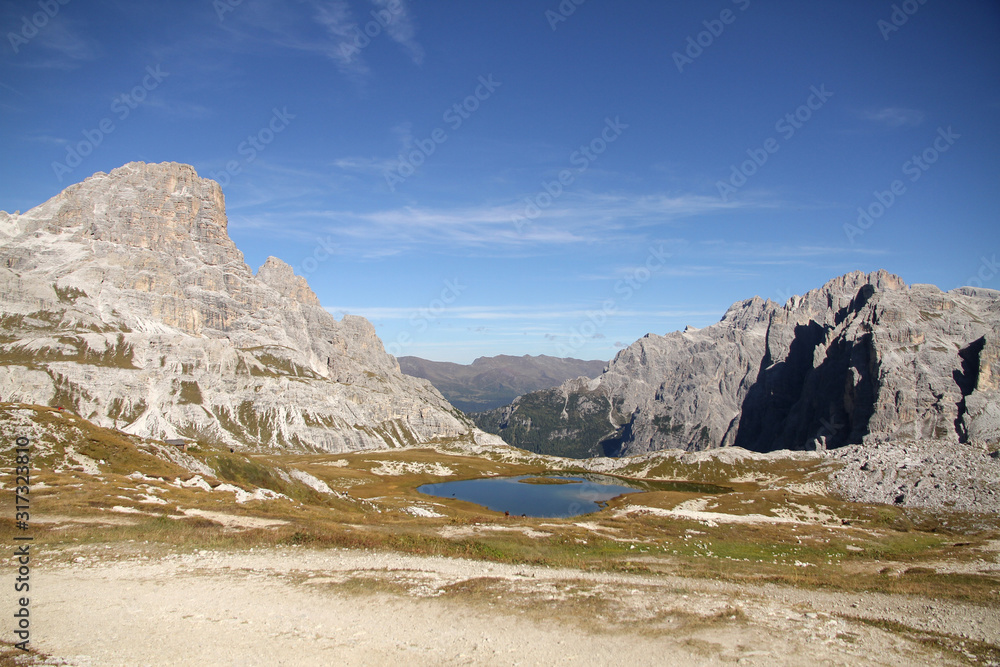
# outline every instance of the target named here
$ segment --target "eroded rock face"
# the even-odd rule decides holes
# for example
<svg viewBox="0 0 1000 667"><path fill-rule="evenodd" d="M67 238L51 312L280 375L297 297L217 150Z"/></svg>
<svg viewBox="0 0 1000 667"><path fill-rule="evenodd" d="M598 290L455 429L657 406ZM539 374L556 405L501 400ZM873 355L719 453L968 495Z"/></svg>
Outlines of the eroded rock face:
<svg viewBox="0 0 1000 667"><path fill-rule="evenodd" d="M1000 437L1000 398L997 375L1000 370L1000 291L964 288L945 293L932 285L907 285L897 276L882 272L848 274L781 305L755 297L733 305L716 325L659 336L651 333L620 352L594 386L586 389L590 403L602 396L608 414L603 435L584 446L594 453L623 455L673 448L692 450L735 445L752 450L835 448L849 444L897 439L995 443ZM581 417L564 413L579 386L568 382L545 397L526 396L478 421L502 434L509 429L544 452L546 442L560 443L559 421L570 424ZM557 425L532 434L527 422Z"/></svg>
<svg viewBox="0 0 1000 667"><path fill-rule="evenodd" d="M385 351L372 325L361 317L346 316L339 322L323 308L306 282L281 260L270 257L255 276L228 235L222 189L187 165L130 163L107 174L99 173L20 216L0 212L0 400L64 406L97 423L148 437L190 437L249 447L282 446L339 451L396 446L467 433L471 428L428 382L402 375L394 358Z"/></svg>

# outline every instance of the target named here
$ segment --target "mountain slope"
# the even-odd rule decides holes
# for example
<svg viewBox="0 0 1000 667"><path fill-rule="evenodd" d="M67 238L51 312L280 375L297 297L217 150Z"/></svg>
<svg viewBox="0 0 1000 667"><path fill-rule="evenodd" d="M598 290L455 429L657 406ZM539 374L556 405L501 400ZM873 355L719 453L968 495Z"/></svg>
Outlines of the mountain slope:
<svg viewBox="0 0 1000 667"><path fill-rule="evenodd" d="M853 272L781 305L755 297L733 305L716 325L660 336L651 333L619 353L601 377L589 383L567 382L558 388L521 397L511 405L475 417L479 426L531 451L623 455L672 448L696 450L735 445L757 451L830 447L892 439L995 442L1000 438L1000 291L964 288L945 293L930 285L907 286L900 278L882 271L870 274Z"/></svg>
<svg viewBox="0 0 1000 667"><path fill-rule="evenodd" d="M476 358L471 365L431 361L417 357L400 357L398 361L404 374L429 380L454 406L467 413L489 410L509 403L518 396L530 392L557 386L564 381L582 376L592 378L601 374L607 362L552 357L544 355L519 357L506 355Z"/></svg>
<svg viewBox="0 0 1000 667"><path fill-rule="evenodd" d="M283 447L337 451L391 447L468 433L471 427L428 382L403 375L367 320L349 315L339 322L322 308L307 284L286 264L272 257L254 275L229 237L222 189L187 165L130 163L107 174L96 174L22 215L0 213L0 400L64 406L99 425L149 437L200 439L232 446Z"/></svg>

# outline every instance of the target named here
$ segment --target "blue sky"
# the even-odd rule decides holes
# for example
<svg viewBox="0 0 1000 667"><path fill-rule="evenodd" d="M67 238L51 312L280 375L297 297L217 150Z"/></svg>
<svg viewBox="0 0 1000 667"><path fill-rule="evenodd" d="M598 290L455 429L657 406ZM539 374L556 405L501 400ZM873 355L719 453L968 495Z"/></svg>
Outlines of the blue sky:
<svg viewBox="0 0 1000 667"><path fill-rule="evenodd" d="M738 0L681 3L596 0L474 2L417 0L181 1L38 0L0 4L0 210L27 210L92 174L135 160L184 162L224 184L231 234L254 270L274 254L304 274L330 312L366 315L392 353L461 362L490 354L544 354L605 359L643 335L714 323L732 302L755 295L782 301L850 270L888 269L912 283L934 283L945 289L972 283L1000 290L1000 7L995 2Z"/></svg>

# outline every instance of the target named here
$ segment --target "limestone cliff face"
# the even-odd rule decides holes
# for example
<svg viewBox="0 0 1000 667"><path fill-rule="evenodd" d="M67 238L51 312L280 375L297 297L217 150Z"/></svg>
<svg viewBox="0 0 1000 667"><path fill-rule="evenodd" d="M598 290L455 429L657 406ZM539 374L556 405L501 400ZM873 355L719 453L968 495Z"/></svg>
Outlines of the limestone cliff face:
<svg viewBox="0 0 1000 667"><path fill-rule="evenodd" d="M542 451L561 446L566 426L589 419L566 408L586 399L590 422L595 421L593 405L600 406L601 433L594 437L594 424L588 426L591 440L578 446L589 453L630 454L669 448L693 450L735 445L753 450L802 449L895 439L996 442L1000 437L1000 395L997 378L1000 361L1000 291L965 288L946 293L930 285L907 286L899 277L883 272L847 274L782 305L756 297L733 305L716 325L661 336L650 334L620 352L598 380L582 390L579 381L549 392L521 397L514 404L476 419L481 426L509 437L517 433L519 445Z"/></svg>
<svg viewBox="0 0 1000 667"><path fill-rule="evenodd" d="M269 258L255 276L228 235L222 189L187 165L130 163L107 174L99 173L20 216L0 212L0 399L64 406L98 423L146 436L203 438L245 447L282 446L340 451L401 445L467 433L470 428L429 383L402 375L394 358L386 353L371 324L362 318L347 316L340 322L323 309L308 284L281 260Z"/></svg>

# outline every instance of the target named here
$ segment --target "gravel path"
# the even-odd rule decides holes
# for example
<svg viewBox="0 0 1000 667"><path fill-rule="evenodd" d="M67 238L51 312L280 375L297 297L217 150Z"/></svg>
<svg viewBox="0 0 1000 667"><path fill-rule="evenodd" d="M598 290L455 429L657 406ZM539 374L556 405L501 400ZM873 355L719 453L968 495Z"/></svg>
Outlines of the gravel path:
<svg viewBox="0 0 1000 667"><path fill-rule="evenodd" d="M902 596L813 592L788 587L739 585L698 579L607 574L375 552L294 548L156 556L105 557L109 550L86 549L51 554L37 562L32 574L32 646L75 665L100 667L146 665L382 665L403 662L408 665L597 665L728 664L769 665L830 664L961 664L953 655L844 616L899 621L914 628L1000 644L1000 615L986 607ZM12 587L4 587L0 597L6 610L14 606Z"/></svg>

